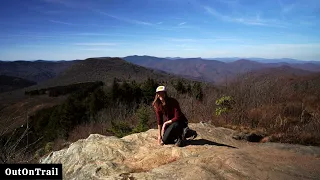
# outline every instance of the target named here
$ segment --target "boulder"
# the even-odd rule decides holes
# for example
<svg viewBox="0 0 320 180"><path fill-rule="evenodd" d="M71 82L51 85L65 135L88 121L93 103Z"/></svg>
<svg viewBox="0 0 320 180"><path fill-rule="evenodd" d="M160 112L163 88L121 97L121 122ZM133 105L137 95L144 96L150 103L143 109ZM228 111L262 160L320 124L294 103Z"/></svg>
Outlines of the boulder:
<svg viewBox="0 0 320 180"><path fill-rule="evenodd" d="M134 134L121 138L110 136L109 137L96 134L92 134L87 138L73 143L67 148L52 153L40 160L41 163L62 163L64 179L83 179L87 180L94 179L164 179L230 179L316 179L320 177L320 148L286 144L270 143L253 143L242 141L237 141L232 138L234 130L218 127L203 123L199 124L190 124L191 128L197 131L198 137L194 140L190 140L185 147L177 147L173 145L165 145L161 146L157 144L157 129L151 129L145 132Z"/></svg>

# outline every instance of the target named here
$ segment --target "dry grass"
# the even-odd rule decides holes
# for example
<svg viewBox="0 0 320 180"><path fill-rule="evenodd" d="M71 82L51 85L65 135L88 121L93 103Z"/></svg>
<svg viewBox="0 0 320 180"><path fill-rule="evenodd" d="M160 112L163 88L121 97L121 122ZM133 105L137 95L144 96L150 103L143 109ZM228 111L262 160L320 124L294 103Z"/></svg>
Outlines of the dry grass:
<svg viewBox="0 0 320 180"><path fill-rule="evenodd" d="M210 122L216 126L221 126L245 132L254 132L269 135L270 141L304 144L307 145L320 145L320 95L317 90L320 92L320 89L306 89L305 91L297 91L297 83L303 84L307 81L315 87L318 80L312 76L306 76L302 82L301 77L291 76L276 77L265 75L260 77L255 76L239 79L236 81L228 84L228 86L219 89L211 87L204 89L205 93L204 102L199 102L192 98L187 96L174 94L180 103L181 108L183 112L191 122ZM215 101L223 95L231 95L235 102L231 111L219 117L215 115Z"/></svg>
<svg viewBox="0 0 320 180"><path fill-rule="evenodd" d="M244 126L253 129L264 129L270 136L272 141L303 144L310 145L320 145L319 127L320 127L319 117L320 111L320 96L315 90L297 91L297 85L292 86L298 81L300 83L307 81L309 77L305 77L305 81L300 82L301 78L290 77L292 76L278 78L274 77L270 78L267 76L255 77L247 77L247 79L239 79L230 85L225 93L233 97L235 101L233 108L225 117L220 117L226 121L221 120L217 121L219 125L227 124L242 127Z"/></svg>
<svg viewBox="0 0 320 180"><path fill-rule="evenodd" d="M82 124L75 127L69 134L68 141L70 142L74 142L80 139L84 139L88 137L91 134L99 134L108 136L112 135L111 133L106 130L110 127L110 123L104 123L92 122L87 124ZM57 143L59 143L58 141ZM64 143L63 141L62 143Z"/></svg>

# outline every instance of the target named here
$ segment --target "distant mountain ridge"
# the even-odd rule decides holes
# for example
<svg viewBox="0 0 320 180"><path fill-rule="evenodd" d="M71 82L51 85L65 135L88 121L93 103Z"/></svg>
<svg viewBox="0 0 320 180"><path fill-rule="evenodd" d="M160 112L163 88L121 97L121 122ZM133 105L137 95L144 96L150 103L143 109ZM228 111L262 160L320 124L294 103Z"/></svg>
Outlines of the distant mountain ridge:
<svg viewBox="0 0 320 180"><path fill-rule="evenodd" d="M126 61L152 70L149 74L153 72L163 74L167 73L177 75L188 79L205 81L217 83L221 83L236 77L237 75L252 71L268 68L274 68L282 66L289 66L296 69L300 69L313 72L320 72L320 62L302 61L287 58L279 59L247 58L249 59L235 57L231 58L212 58L212 60L201 58L188 58L174 57L162 58L151 56L141 56L135 55L122 58L118 58L120 62L123 58ZM0 75L13 76L40 83L62 76L66 72L70 73L70 67L74 68L76 64L82 63L87 60L61 61L48 61L44 60L26 61L0 61ZM69 80L59 80L65 82L69 81L73 83L76 81L95 79L87 75L72 81L65 74L64 78ZM116 70L120 72L122 78L129 78L129 75L124 75L123 70L130 72L131 70L127 68L122 69L120 68L109 68L112 70ZM95 68L100 69L104 67L98 67L88 62L86 70L87 74L92 74L89 69L92 66L91 71L95 71ZM99 71L101 75L98 76L105 80L109 70L108 68L103 71ZM111 57L97 57L88 59L105 60ZM73 78L81 76L79 74L75 73L71 73ZM113 63L107 65L105 61L102 66L113 66ZM115 71L110 74L117 74ZM95 77L98 73L93 73ZM124 67L128 67L127 63ZM55 84L59 84L57 81Z"/></svg>
<svg viewBox="0 0 320 180"><path fill-rule="evenodd" d="M299 77L310 76L317 74L320 74L320 73L312 73L309 71L304 70L295 68L287 65L283 65L279 67L270 67L258 70L251 71L244 74L239 77L240 78L246 79L246 77L253 77L256 79L260 79L257 82L261 80L262 77L264 79L268 78L272 80L278 79L289 78Z"/></svg>
<svg viewBox="0 0 320 180"><path fill-rule="evenodd" d="M126 80L139 82L151 78L161 80L168 80L173 79L178 77L163 71L150 69L128 62L120 58L102 57L97 58L89 58L75 63L63 72L54 78L43 83L38 87L46 87L53 86L66 85L74 83L84 82L101 81L107 84L111 83L115 77L116 78L122 81Z"/></svg>
<svg viewBox="0 0 320 180"><path fill-rule="evenodd" d="M157 69L170 73L180 75L187 77L191 77L199 79L206 81L217 83L221 83L233 78L240 74L256 70L267 68L273 68L280 67L284 65L289 66L293 68L300 69L313 72L320 72L320 64L310 63L311 62L303 63L289 63L285 62L271 63L264 63L255 61L248 59L239 59L235 61L225 62L220 61L216 60L211 60L199 58L179 58L174 60L165 58L161 58L150 56L138 56L129 56L122 58L129 62L143 66L148 68Z"/></svg>
<svg viewBox="0 0 320 180"><path fill-rule="evenodd" d="M203 58L201 59L210 60L215 60L225 62L233 62L241 59L245 59L258 62L265 63L285 63L296 64L307 63L311 63L320 64L320 61L308 61L295 59L289 58L280 58L276 59L260 58L252 57L248 58L238 57L226 57L224 58L219 57L215 58ZM174 60L179 59L185 59L187 58L176 57L172 58L170 57L166 57L166 59L170 59Z"/></svg>

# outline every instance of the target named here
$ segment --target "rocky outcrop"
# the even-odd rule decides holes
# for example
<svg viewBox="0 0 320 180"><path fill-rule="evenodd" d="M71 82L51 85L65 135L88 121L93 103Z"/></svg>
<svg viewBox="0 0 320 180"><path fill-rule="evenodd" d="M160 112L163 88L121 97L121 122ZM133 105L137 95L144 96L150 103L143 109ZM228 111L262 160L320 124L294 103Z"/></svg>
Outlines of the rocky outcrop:
<svg viewBox="0 0 320 180"><path fill-rule="evenodd" d="M234 131L226 128L216 127L206 124L190 124L190 127L198 132L198 137L194 140L189 141L185 147L176 147L173 145L167 145L161 146L157 145L157 130L151 129L145 132L130 135L122 138L108 137L96 134L90 135L87 139L83 139L73 143L67 148L53 153L41 159L41 163L62 163L63 167L64 179L176 179L266 179L316 179L320 177L320 148L295 145L271 143L253 143L242 141L237 141L232 138Z"/></svg>

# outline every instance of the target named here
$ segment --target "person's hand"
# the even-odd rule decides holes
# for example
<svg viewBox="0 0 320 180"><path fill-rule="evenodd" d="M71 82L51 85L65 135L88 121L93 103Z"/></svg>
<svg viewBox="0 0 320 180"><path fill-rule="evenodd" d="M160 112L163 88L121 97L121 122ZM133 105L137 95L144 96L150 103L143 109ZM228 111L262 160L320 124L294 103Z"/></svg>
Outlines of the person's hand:
<svg viewBox="0 0 320 180"><path fill-rule="evenodd" d="M158 143L159 145L163 145L163 143L161 137L162 136L158 136Z"/></svg>

